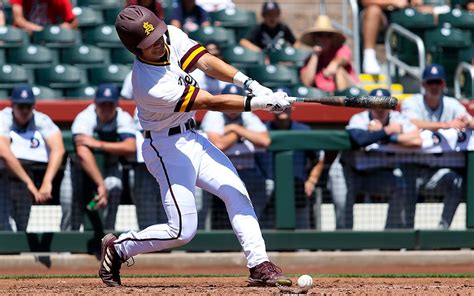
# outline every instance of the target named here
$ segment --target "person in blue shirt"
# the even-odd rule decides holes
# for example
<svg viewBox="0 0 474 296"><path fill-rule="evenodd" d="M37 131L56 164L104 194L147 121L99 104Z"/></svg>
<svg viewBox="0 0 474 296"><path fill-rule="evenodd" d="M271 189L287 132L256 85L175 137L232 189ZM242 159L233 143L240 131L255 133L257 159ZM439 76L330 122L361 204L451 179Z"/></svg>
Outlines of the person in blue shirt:
<svg viewBox="0 0 474 296"><path fill-rule="evenodd" d="M182 0L180 5L174 8L171 19L171 25L172 25L181 29L188 33L197 30L200 26L205 27L210 25L208 14L204 9L197 5L195 0Z"/></svg>

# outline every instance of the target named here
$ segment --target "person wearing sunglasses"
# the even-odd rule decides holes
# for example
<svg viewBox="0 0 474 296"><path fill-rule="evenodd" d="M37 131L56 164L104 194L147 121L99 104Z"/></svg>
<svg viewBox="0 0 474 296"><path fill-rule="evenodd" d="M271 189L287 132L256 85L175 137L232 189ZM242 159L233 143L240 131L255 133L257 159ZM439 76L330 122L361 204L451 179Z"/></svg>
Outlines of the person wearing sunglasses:
<svg viewBox="0 0 474 296"><path fill-rule="evenodd" d="M474 123L473 118L467 111L465 107L456 99L445 95L446 82L445 73L443 66L436 64L430 64L425 67L422 76L423 81L422 84L424 90L422 94L417 94L403 101L401 105L401 111L416 125L422 129L431 130L435 132L440 129L455 129L462 131L466 128L474 128ZM435 194L444 196L444 205L442 215L438 225L440 229L445 229L449 228L463 193L463 176L451 168L444 168L424 166L418 165L414 171L415 175L412 179L413 193ZM416 183L416 179L422 179L423 183L419 187ZM407 214L414 219L415 206L412 206L413 215Z"/></svg>

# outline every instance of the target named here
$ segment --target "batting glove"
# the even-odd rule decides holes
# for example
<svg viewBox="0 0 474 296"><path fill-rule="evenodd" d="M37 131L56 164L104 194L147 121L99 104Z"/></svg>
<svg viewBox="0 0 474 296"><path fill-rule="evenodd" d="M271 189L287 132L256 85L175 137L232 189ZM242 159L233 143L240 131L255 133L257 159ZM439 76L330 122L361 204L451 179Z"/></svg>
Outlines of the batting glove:
<svg viewBox="0 0 474 296"><path fill-rule="evenodd" d="M291 103L289 102L287 94L283 92L277 92L270 95L263 96L247 97L246 105L246 111L255 110L266 110L270 112L278 114L291 107ZM247 110L248 105L250 106L250 110Z"/></svg>
<svg viewBox="0 0 474 296"><path fill-rule="evenodd" d="M260 96L269 95L273 94L273 91L270 89L262 85L258 82L255 80L250 79L250 80L245 83L244 86L245 86L247 91L248 91L256 96Z"/></svg>

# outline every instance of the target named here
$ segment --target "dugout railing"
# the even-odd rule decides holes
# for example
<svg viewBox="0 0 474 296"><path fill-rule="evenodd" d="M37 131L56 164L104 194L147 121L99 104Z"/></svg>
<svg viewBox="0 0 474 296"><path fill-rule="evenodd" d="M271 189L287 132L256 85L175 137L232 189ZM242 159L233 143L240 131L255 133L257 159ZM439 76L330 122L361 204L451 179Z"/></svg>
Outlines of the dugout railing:
<svg viewBox="0 0 474 296"><path fill-rule="evenodd" d="M317 130L313 131L289 132L283 131L271 132L272 142L270 149L275 152L276 218L276 229L263 231L268 251L289 251L302 249L313 250L407 249L412 250L474 248L474 185L472 181L474 174L474 152L467 152L466 175L466 230L396 230L374 231L335 231L295 230L295 208L293 187L292 156L294 150L347 150L351 148L350 142L346 132L342 130ZM81 232L61 232L39 233L11 232L0 232L0 253L7 254L26 252L52 252L97 253L102 233L89 230ZM191 242L178 249L192 251L239 251L241 247L232 231L212 231L200 231Z"/></svg>

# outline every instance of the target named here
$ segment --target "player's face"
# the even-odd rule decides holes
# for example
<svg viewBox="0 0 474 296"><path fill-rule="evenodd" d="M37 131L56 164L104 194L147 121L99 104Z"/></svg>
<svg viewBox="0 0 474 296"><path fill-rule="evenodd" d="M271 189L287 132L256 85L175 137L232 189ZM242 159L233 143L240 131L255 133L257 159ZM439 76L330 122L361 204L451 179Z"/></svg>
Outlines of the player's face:
<svg viewBox="0 0 474 296"><path fill-rule="evenodd" d="M32 117L33 109L33 105L31 104L14 104L12 108L13 110L13 115L16 122L21 126L22 126L26 125L31 118Z"/></svg>
<svg viewBox="0 0 474 296"><path fill-rule="evenodd" d="M441 79L436 79L438 80L430 80L423 82L423 85L425 89L426 93L427 96L434 97L441 97L442 94L446 85L445 81Z"/></svg>
<svg viewBox="0 0 474 296"><path fill-rule="evenodd" d="M154 62L159 61L161 57L165 54L166 50L163 36L162 36L151 46L147 48L142 50L143 51L142 58L147 61Z"/></svg>
<svg viewBox="0 0 474 296"><path fill-rule="evenodd" d="M112 120L114 118L116 111L117 104L112 102L104 102L100 103L95 103L96 107L96 112L98 117L101 122L108 122Z"/></svg>
<svg viewBox="0 0 474 296"><path fill-rule="evenodd" d="M280 21L280 11L278 10L273 10L268 12L263 16L264 24L267 26L271 28L275 28L278 24Z"/></svg>

